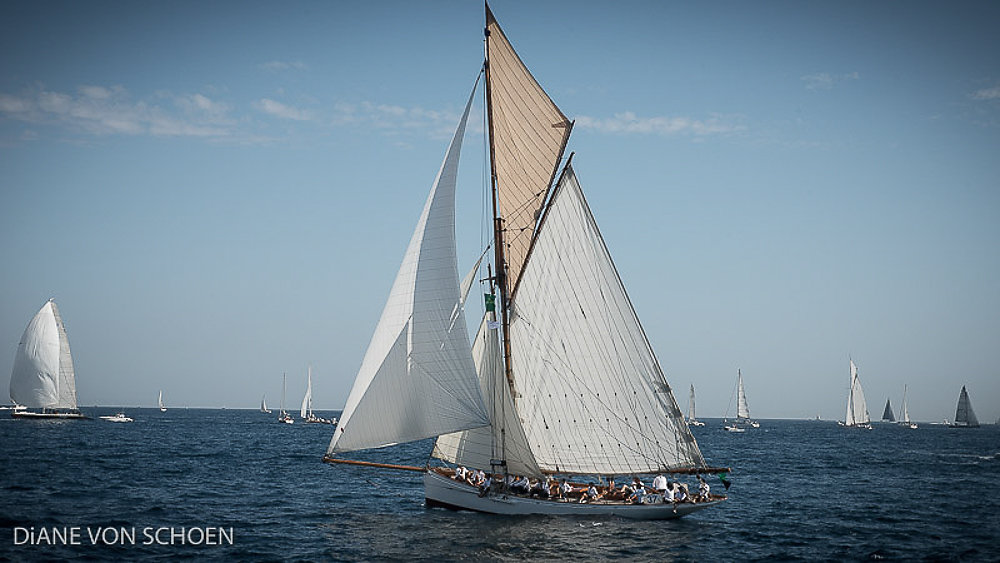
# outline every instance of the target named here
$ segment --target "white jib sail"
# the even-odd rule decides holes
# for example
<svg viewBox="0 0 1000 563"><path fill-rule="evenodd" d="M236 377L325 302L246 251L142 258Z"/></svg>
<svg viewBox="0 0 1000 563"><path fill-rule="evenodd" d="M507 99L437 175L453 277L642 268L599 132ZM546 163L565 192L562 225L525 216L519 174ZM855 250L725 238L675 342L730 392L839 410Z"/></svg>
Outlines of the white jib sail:
<svg viewBox="0 0 1000 563"><path fill-rule="evenodd" d="M68 340L64 326L54 301L50 299L29 322L23 334L17 350L9 388L11 400L16 404L31 408L76 409L77 404L74 369Z"/></svg>
<svg viewBox="0 0 1000 563"><path fill-rule="evenodd" d="M433 457L475 469L488 469L493 459L506 459L508 472L540 478L542 474L528 445L504 376L503 360L497 330L488 329L488 322L495 319L495 314L488 312L483 317L473 345L473 353L483 395L489 404L491 423L489 427L478 428L440 436L436 442Z"/></svg>
<svg viewBox="0 0 1000 563"><path fill-rule="evenodd" d="M307 389L302 401L300 409L300 416L302 419L306 419L308 414L312 414L312 406L311 371L311 366L309 366L307 373Z"/></svg>
<svg viewBox="0 0 1000 563"><path fill-rule="evenodd" d="M471 95L412 237L329 447L328 454L378 447L421 439L490 424L480 391L463 313L454 323L451 317L460 298L455 239L455 188L462 140L473 98Z"/></svg>
<svg viewBox="0 0 1000 563"><path fill-rule="evenodd" d="M684 467L704 467L704 459L678 407L635 313L571 167L566 167L539 228L537 238L513 299L513 312L510 324L515 401L530 446L540 467L546 471L593 474L634 474Z"/></svg>
<svg viewBox="0 0 1000 563"><path fill-rule="evenodd" d="M738 404L737 419L749 419L750 416L745 392L741 373L738 369Z"/></svg>

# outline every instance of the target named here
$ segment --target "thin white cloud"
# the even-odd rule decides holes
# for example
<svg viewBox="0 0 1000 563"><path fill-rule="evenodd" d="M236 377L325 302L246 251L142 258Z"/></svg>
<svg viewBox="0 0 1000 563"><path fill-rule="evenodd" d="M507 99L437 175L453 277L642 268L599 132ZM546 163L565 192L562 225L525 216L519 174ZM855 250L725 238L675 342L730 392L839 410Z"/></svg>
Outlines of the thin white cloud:
<svg viewBox="0 0 1000 563"><path fill-rule="evenodd" d="M617 113L612 118L595 118L588 116L576 116L576 127L607 133L627 134L689 135L697 137L732 134L745 131L746 127L738 117L714 115L706 119L699 119L677 116L663 116L641 117L632 112Z"/></svg>
<svg viewBox="0 0 1000 563"><path fill-rule="evenodd" d="M459 112L431 110L416 106L409 107L365 101L358 104L339 103L334 106L334 116L331 123L336 126L355 125L368 126L389 134L412 133L424 131L432 138L447 138L452 134L461 116ZM476 123L475 118L470 117L471 123Z"/></svg>
<svg viewBox="0 0 1000 563"><path fill-rule="evenodd" d="M270 61L258 65L260 68L267 71L276 72L292 70L305 70L309 67L304 63L300 61Z"/></svg>
<svg viewBox="0 0 1000 563"><path fill-rule="evenodd" d="M860 80L859 72L855 72L840 74L833 74L825 72L806 75L800 77L800 80L804 82L806 90L831 90L836 84L848 81Z"/></svg>
<svg viewBox="0 0 1000 563"><path fill-rule="evenodd" d="M993 100L1000 99L1000 85L991 88L981 89L976 91L971 94L971 97L976 100Z"/></svg>
<svg viewBox="0 0 1000 563"><path fill-rule="evenodd" d="M270 115L281 118L299 121L308 121L313 119L313 114L309 111L296 108L268 98L263 98L254 104L259 110Z"/></svg>
<svg viewBox="0 0 1000 563"><path fill-rule="evenodd" d="M107 87L92 85L80 86L74 93L55 92L38 89L17 95L0 94L0 113L9 118L40 125L61 125L74 130L96 135L131 135L225 137L232 134L228 127L230 121L226 116L227 108L200 94L188 96L172 96L177 107L181 108L180 113L143 100L135 101L122 86Z"/></svg>

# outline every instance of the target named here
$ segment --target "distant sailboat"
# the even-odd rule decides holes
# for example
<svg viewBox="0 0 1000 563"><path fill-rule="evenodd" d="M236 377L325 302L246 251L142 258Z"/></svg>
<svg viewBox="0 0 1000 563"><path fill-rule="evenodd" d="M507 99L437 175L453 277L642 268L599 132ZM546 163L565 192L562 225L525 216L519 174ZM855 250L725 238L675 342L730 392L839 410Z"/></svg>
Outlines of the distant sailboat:
<svg viewBox="0 0 1000 563"><path fill-rule="evenodd" d="M905 426L907 426L912 429L917 429L918 426L910 420L907 403L907 387L904 383L904 389L902 407L902 420L898 423Z"/></svg>
<svg viewBox="0 0 1000 563"><path fill-rule="evenodd" d="M891 408L890 401L891 400L887 399L881 420L884 422L895 422L895 417L893 412Z"/></svg>
<svg viewBox="0 0 1000 563"><path fill-rule="evenodd" d="M158 398L158 402L159 410L162 412L166 412L166 407L164 406L162 390L160 390L159 393Z"/></svg>
<svg viewBox="0 0 1000 563"><path fill-rule="evenodd" d="M261 405L260 407L260 411L261 413L270 414L273 412L267 408L266 401L266 395L262 397Z"/></svg>
<svg viewBox="0 0 1000 563"><path fill-rule="evenodd" d="M312 394L311 371L311 366L309 366L307 374L307 389L300 408L300 418L304 419L306 423L315 423L336 424L336 419L332 420L319 417L315 415L312 409Z"/></svg>
<svg viewBox="0 0 1000 563"><path fill-rule="evenodd" d="M870 422L870 418L858 373L858 369L852 359L850 362L851 384L849 395L845 420L842 424L847 427L857 428L872 429Z"/></svg>
<svg viewBox="0 0 1000 563"><path fill-rule="evenodd" d="M293 418L286 412L285 408L286 386L286 374L283 373L283 384L279 415L277 421L288 424L293 424L294 422Z"/></svg>
<svg viewBox="0 0 1000 563"><path fill-rule="evenodd" d="M738 369L737 396L737 419L730 425L725 426L725 429L731 432L739 432L744 430L748 426L754 428L759 428L759 422L751 420L742 377L741 370Z"/></svg>
<svg viewBox="0 0 1000 563"><path fill-rule="evenodd" d="M27 325L17 349L9 388L10 398L16 404L11 416L18 418L47 418L76 419L85 418L77 408L75 374L67 334L57 307L53 299L49 299Z"/></svg>
<svg viewBox="0 0 1000 563"><path fill-rule="evenodd" d="M693 384L691 384L690 389L690 393L688 414L688 418L687 422L689 426L705 426L705 423L697 420L695 414L695 390Z"/></svg>
<svg viewBox="0 0 1000 563"><path fill-rule="evenodd" d="M974 412L965 386L963 385L960 394L954 423L949 426L953 428L978 428L979 424Z"/></svg>
<svg viewBox="0 0 1000 563"><path fill-rule="evenodd" d="M672 519L718 503L725 497L712 496L705 502L630 504L620 500L582 503L527 498L501 483L513 473L547 481L555 475L709 474L727 470L708 466L684 418L629 299L570 163L561 161L572 125L528 71L487 7L486 16L486 115L490 154L490 196L494 210L491 224L494 260L489 269L486 309L473 347L469 341L458 274L455 229L455 191L461 143L473 98L469 101L420 216L324 460L328 462L381 467L388 465L340 458L343 453L438 437L431 457L446 463L488 471L492 485L482 489L455 478L449 466L394 467L423 473L426 504L493 514L610 515L643 519Z"/></svg>

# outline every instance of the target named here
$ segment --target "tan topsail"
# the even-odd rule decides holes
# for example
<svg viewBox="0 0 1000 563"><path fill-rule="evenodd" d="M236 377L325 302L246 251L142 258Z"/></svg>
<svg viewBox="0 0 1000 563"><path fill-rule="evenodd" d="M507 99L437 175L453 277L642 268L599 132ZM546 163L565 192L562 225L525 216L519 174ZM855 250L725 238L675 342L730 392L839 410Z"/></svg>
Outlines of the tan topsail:
<svg viewBox="0 0 1000 563"><path fill-rule="evenodd" d="M486 12L489 71L487 85L489 95L498 203L504 229L504 252L507 262L507 284L510 294L514 292L528 254L539 216L571 132L572 124L536 81L517 54L487 6Z"/></svg>

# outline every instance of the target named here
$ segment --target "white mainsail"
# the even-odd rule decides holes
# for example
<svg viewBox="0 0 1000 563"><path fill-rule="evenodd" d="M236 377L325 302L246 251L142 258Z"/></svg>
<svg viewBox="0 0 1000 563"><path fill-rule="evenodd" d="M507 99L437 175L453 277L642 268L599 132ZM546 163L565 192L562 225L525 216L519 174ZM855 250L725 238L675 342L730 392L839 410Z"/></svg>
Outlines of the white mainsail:
<svg viewBox="0 0 1000 563"><path fill-rule="evenodd" d="M271 411L267 408L266 401L266 395L264 395L261 402L260 411L263 413L271 413Z"/></svg>
<svg viewBox="0 0 1000 563"><path fill-rule="evenodd" d="M738 395L737 420L748 420L750 417L748 405L744 388L741 372L738 368Z"/></svg>
<svg viewBox="0 0 1000 563"><path fill-rule="evenodd" d="M158 394L158 408L159 408L161 412L165 412L166 408L163 402L163 397L162 390L160 390Z"/></svg>
<svg viewBox="0 0 1000 563"><path fill-rule="evenodd" d="M72 410L77 408L75 376L70 348L65 328L54 300L49 299L27 325L17 349L9 389L10 398L15 404L30 408Z"/></svg>
<svg viewBox="0 0 1000 563"><path fill-rule="evenodd" d="M312 397L311 374L311 366L309 366L307 372L307 387L305 395L303 398L300 409L300 418L306 419L312 416Z"/></svg>
<svg viewBox="0 0 1000 563"><path fill-rule="evenodd" d="M629 474L704 466L704 461L643 331L572 168L567 164L540 224L529 260L523 270L514 299L510 331L516 409L522 422L529 445L541 469L560 473Z"/></svg>
<svg viewBox="0 0 1000 563"><path fill-rule="evenodd" d="M480 390L463 312L459 309L458 318L452 318L460 299L455 236L455 190L462 140L473 99L471 95L417 225L329 447L328 454L385 446L488 425L489 418Z"/></svg>
<svg viewBox="0 0 1000 563"><path fill-rule="evenodd" d="M858 373L858 369L853 360L850 360L851 384L845 422L845 426L855 426L866 425L870 423L870 419L863 391Z"/></svg>

